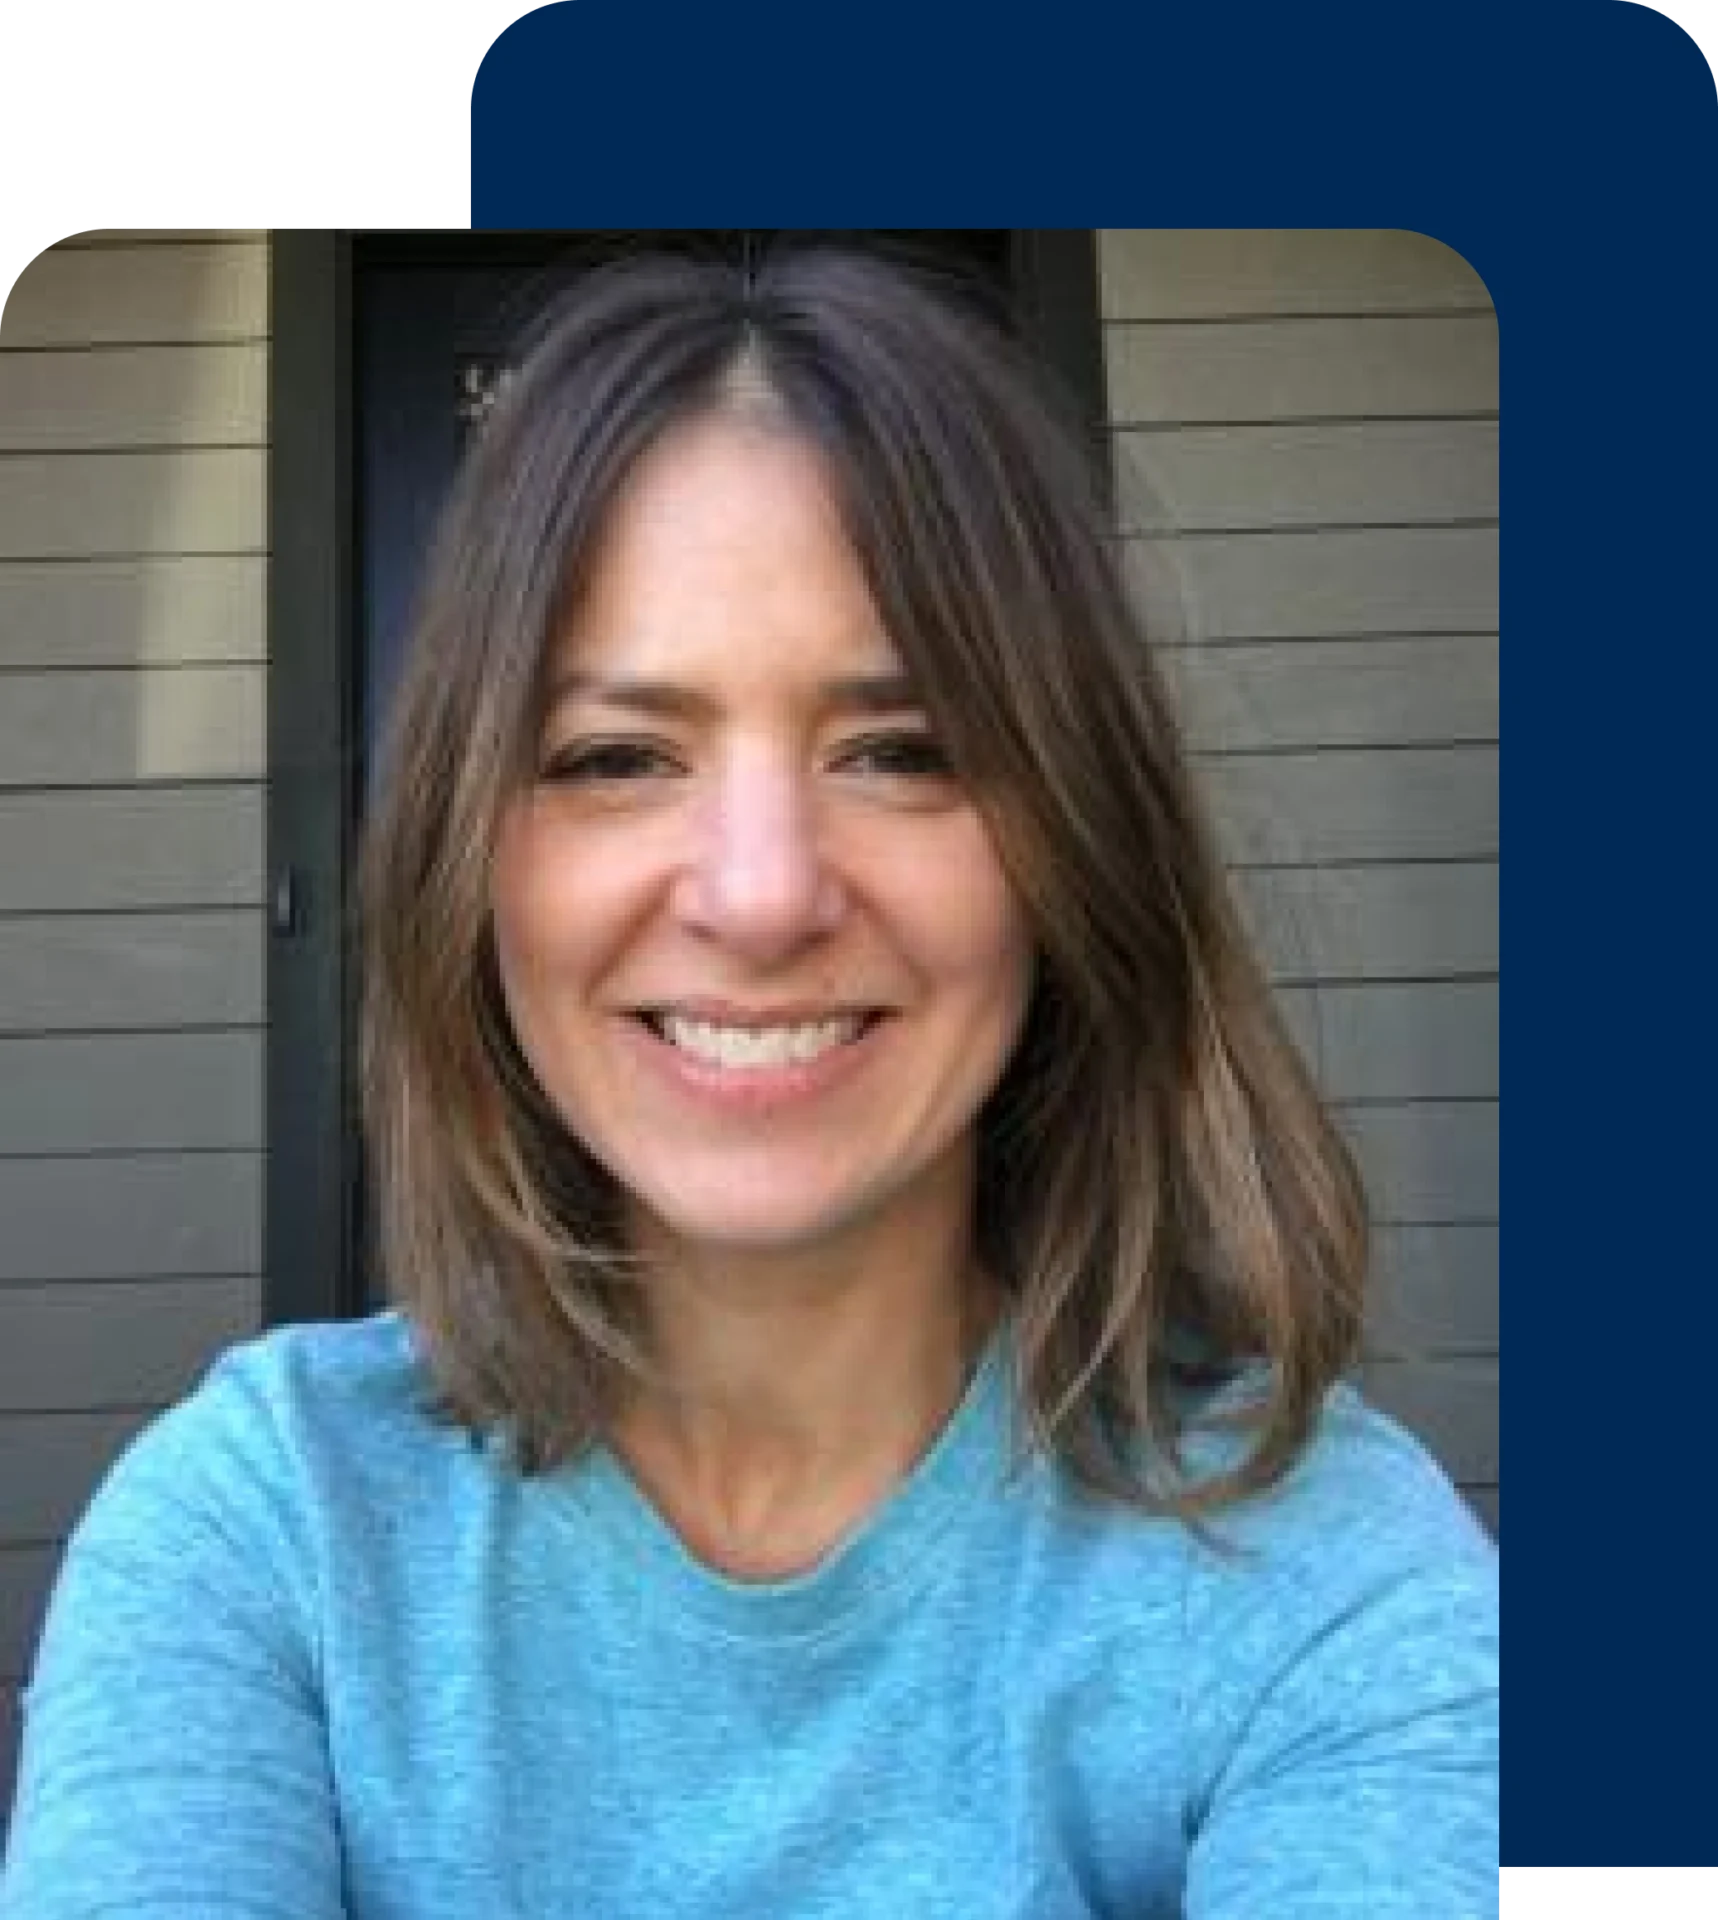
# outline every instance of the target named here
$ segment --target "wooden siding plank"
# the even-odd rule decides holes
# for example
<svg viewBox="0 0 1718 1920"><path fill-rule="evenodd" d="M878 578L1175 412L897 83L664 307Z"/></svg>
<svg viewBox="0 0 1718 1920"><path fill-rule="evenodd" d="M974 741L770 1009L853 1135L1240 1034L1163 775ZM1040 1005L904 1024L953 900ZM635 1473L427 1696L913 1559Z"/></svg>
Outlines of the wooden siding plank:
<svg viewBox="0 0 1718 1920"><path fill-rule="evenodd" d="M266 560L263 555L211 556L0 563L0 667L148 666L211 661L262 661L266 656L265 623Z"/></svg>
<svg viewBox="0 0 1718 1920"><path fill-rule="evenodd" d="M1495 1485L1485 1486L1468 1485L1461 1488L1462 1495L1477 1519L1495 1541L1500 1539L1499 1487Z"/></svg>
<svg viewBox="0 0 1718 1920"><path fill-rule="evenodd" d="M182 914L109 914L17 917L0 924L0 1034L263 1023L266 1017L264 990L264 916L257 908L218 912Z"/></svg>
<svg viewBox="0 0 1718 1920"><path fill-rule="evenodd" d="M0 320L0 349L235 340L265 336L268 330L268 247L255 241L234 243L50 249L35 258L15 283Z"/></svg>
<svg viewBox="0 0 1718 1920"><path fill-rule="evenodd" d="M1495 1223L1381 1227L1375 1235L1372 1294L1368 1312L1367 1346L1374 1358L1426 1356L1444 1352L1495 1354L1499 1344L1499 1230Z"/></svg>
<svg viewBox="0 0 1718 1920"><path fill-rule="evenodd" d="M1450 1103L1418 1102L1336 1107L1336 1119L1354 1149L1372 1204L1373 1217L1381 1224L1457 1222L1495 1223L1499 1213L1499 1110L1495 1101Z"/></svg>
<svg viewBox="0 0 1718 1920"><path fill-rule="evenodd" d="M0 457L0 557L35 558L257 551L266 545L266 453L260 449L193 449L161 453L18 454Z"/></svg>
<svg viewBox="0 0 1718 1920"><path fill-rule="evenodd" d="M1499 403L1498 329L1493 314L1425 319L1286 319L1228 325L1109 325L1103 333L1111 421L1120 428L1165 423L1261 422L1300 419L1495 413Z"/></svg>
<svg viewBox="0 0 1718 1920"><path fill-rule="evenodd" d="M261 779L266 771L266 668L260 664L8 673L0 679L0 786L117 785L138 781Z"/></svg>
<svg viewBox="0 0 1718 1920"><path fill-rule="evenodd" d="M1235 865L1313 864L1334 861L1490 858L1498 852L1498 756L1495 746L1201 756L1197 763L1227 858Z"/></svg>
<svg viewBox="0 0 1718 1920"><path fill-rule="evenodd" d="M1484 282L1457 252L1430 236L1398 229L1123 229L1098 231L1100 306L1105 318L1145 318L1254 313L1408 311L1491 305Z"/></svg>
<svg viewBox="0 0 1718 1920"><path fill-rule="evenodd" d="M263 342L71 352L0 353L0 447L10 450L64 450L140 447L261 444L267 436L267 348Z"/></svg>
<svg viewBox="0 0 1718 1920"><path fill-rule="evenodd" d="M1294 641L1160 648L1157 655L1176 694L1189 742L1198 749L1496 742L1499 728L1499 673L1497 636L1462 635L1355 641Z"/></svg>
<svg viewBox="0 0 1718 1920"><path fill-rule="evenodd" d="M1123 558L1148 630L1161 639L1252 639L1398 633L1498 632L1498 535L1493 528L1420 527L1416 528L1199 535L1126 541ZM1162 598L1166 568L1179 580L1182 604L1165 608Z"/></svg>
<svg viewBox="0 0 1718 1920"><path fill-rule="evenodd" d="M255 1273L261 1271L261 1155L253 1151L81 1158L0 1159L0 1216L7 1224L0 1242L0 1281L47 1282Z"/></svg>
<svg viewBox="0 0 1718 1920"><path fill-rule="evenodd" d="M0 1547L0 1684L10 1689L29 1673L48 1595L60 1564L61 1547L51 1544L21 1547Z"/></svg>
<svg viewBox="0 0 1718 1920"><path fill-rule="evenodd" d="M105 1471L157 1409L141 1408L99 1412L16 1415L0 1418L0 1484L8 1488L7 1537L15 1542L42 1543L63 1539L81 1515Z"/></svg>
<svg viewBox="0 0 1718 1920"><path fill-rule="evenodd" d="M1445 1359L1430 1361L1377 1361L1364 1364L1360 1376L1366 1396L1421 1438L1455 1481L1495 1484L1499 1478L1500 1427L1498 1362L1487 1359Z"/></svg>
<svg viewBox="0 0 1718 1920"><path fill-rule="evenodd" d="M170 789L105 790L0 794L0 911L251 905L263 899L264 844L262 794L259 786Z"/></svg>
<svg viewBox="0 0 1718 1920"><path fill-rule="evenodd" d="M1283 982L1341 979L1425 978L1451 974L1490 974L1499 964L1498 867L1494 863L1247 869L1232 876L1238 905L1274 979Z"/></svg>
<svg viewBox="0 0 1718 1920"><path fill-rule="evenodd" d="M1132 533L1493 519L1498 511L1498 435L1495 421L1384 421L1292 427L1190 427L1117 436L1114 461L1120 524Z"/></svg>
<svg viewBox="0 0 1718 1920"><path fill-rule="evenodd" d="M0 1414L82 1410L172 1402L192 1388L218 1352L257 1333L261 1323L261 1279L229 1277L188 1281L0 1288Z"/></svg>
<svg viewBox="0 0 1718 1920"><path fill-rule="evenodd" d="M1337 1100L1489 1097L1498 1094L1498 988L1494 983L1448 982L1301 987L1278 990L1278 1002L1326 1097Z"/></svg>
<svg viewBox="0 0 1718 1920"><path fill-rule="evenodd" d="M260 1148L263 1144L263 1034L254 1029L227 1032L26 1036L0 1039L0 1154L80 1154L155 1149ZM100 1170L90 1170L91 1188L99 1184Z"/></svg>
<svg viewBox="0 0 1718 1920"><path fill-rule="evenodd" d="M170 242L207 243L226 241L244 241L265 242L269 237L269 229L144 229L123 228L85 230L55 244L61 248L132 246Z"/></svg>

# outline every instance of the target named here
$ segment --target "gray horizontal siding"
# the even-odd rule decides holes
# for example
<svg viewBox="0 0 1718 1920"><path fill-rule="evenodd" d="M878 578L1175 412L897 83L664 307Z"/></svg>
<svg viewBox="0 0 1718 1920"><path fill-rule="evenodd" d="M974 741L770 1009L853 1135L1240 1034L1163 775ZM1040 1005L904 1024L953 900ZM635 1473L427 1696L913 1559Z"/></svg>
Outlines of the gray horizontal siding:
<svg viewBox="0 0 1718 1920"><path fill-rule="evenodd" d="M8 446L15 451L255 444L266 415L267 348L262 342L225 345L117 348L96 354L87 351L8 353L0 348L0 414Z"/></svg>
<svg viewBox="0 0 1718 1920"><path fill-rule="evenodd" d="M1445 982L1324 985L1279 989L1278 1001L1326 1096L1337 1101L1480 1097L1498 1094L1498 990L1496 982Z"/></svg>
<svg viewBox="0 0 1718 1920"><path fill-rule="evenodd" d="M1399 633L1496 633L1499 627L1498 534L1493 528L1424 526L1407 528L1332 529L1129 539L1123 556L1151 628L1160 638L1253 639ZM1183 602L1159 610L1160 572L1167 567L1176 572Z"/></svg>
<svg viewBox="0 0 1718 1920"><path fill-rule="evenodd" d="M0 674L0 786L114 785L142 781L261 779L266 765L266 667L260 664L127 668Z"/></svg>
<svg viewBox="0 0 1718 1920"><path fill-rule="evenodd" d="M260 1313L260 1282L255 1278L210 1277L184 1281L161 1280L146 1284L44 1285L0 1288L0 1415L166 1404L186 1392L205 1371L211 1354L254 1333Z"/></svg>
<svg viewBox="0 0 1718 1920"><path fill-rule="evenodd" d="M56 1035L0 1038L0 1154L108 1153L147 1149L261 1148L263 1141L263 1033L254 1028L240 1031Z"/></svg>
<svg viewBox="0 0 1718 1920"><path fill-rule="evenodd" d="M1117 499L1122 528L1129 533L1482 520L1495 518L1498 508L1498 441L1495 421L1362 421L1284 427L1220 426L1119 435L1115 462Z"/></svg>
<svg viewBox="0 0 1718 1920"><path fill-rule="evenodd" d="M52 249L33 260L15 284L0 319L0 349L245 340L266 336L268 325L268 251L262 243L245 241L229 243Z"/></svg>
<svg viewBox="0 0 1718 1920"><path fill-rule="evenodd" d="M195 1381L214 1352L256 1330L261 1308L264 1005L263 800L266 753L267 248L255 239L204 244L95 235L32 262L0 322L0 1220L0 1669L21 1670L51 1556L109 1459L136 1427Z"/></svg>
<svg viewBox="0 0 1718 1920"><path fill-rule="evenodd" d="M1361 1370L1361 1381L1367 1396L1422 1437L1457 1482L1489 1485L1498 1483L1500 1443L1498 1364L1495 1358L1455 1358L1425 1361L1368 1361Z"/></svg>
<svg viewBox="0 0 1718 1920"><path fill-rule="evenodd" d="M1490 635L1446 635L1356 642L1304 640L1161 649L1159 659L1175 691L1190 742L1202 750L1278 747L1476 743L1496 741L1499 721L1498 639Z"/></svg>
<svg viewBox="0 0 1718 1920"><path fill-rule="evenodd" d="M265 656L264 621L266 558L260 555L169 556L127 560L0 561L0 667L75 668L101 666L145 666L212 661L261 661Z"/></svg>
<svg viewBox="0 0 1718 1920"><path fill-rule="evenodd" d="M1233 877L1239 907L1275 979L1284 982L1386 979L1420 980L1495 973L1499 959L1498 865L1488 860L1441 864L1386 864L1339 867L1261 868L1237 872Z"/></svg>
<svg viewBox="0 0 1718 1920"><path fill-rule="evenodd" d="M1382 1224L1455 1222L1496 1223L1499 1213L1499 1123L1497 1103L1490 1101L1445 1102L1420 1100L1409 1102L1338 1106L1335 1117L1352 1145L1371 1196L1375 1217Z"/></svg>
<svg viewBox="0 0 1718 1920"><path fill-rule="evenodd" d="M1485 308L1492 303L1482 280L1457 252L1425 235L1396 229L1171 229L1108 230L1098 233L1102 313L1107 320L1234 314L1351 313Z"/></svg>
<svg viewBox="0 0 1718 1920"><path fill-rule="evenodd" d="M1248 324L1120 324L1106 332L1106 367L1113 420L1123 427L1170 422L1269 421L1374 415L1382 418L1490 413L1498 406L1498 338L1495 318L1490 313L1436 318L1280 319Z"/></svg>
<svg viewBox="0 0 1718 1920"><path fill-rule="evenodd" d="M0 1548L0 1686L10 1689L28 1673L32 1653L39 1631L48 1585L58 1565L61 1550L55 1545Z"/></svg>
<svg viewBox="0 0 1718 1920"><path fill-rule="evenodd" d="M1498 759L1496 747L1473 745L1440 749L1416 748L1207 755L1199 763L1224 850L1238 866L1367 861L1490 859L1498 852Z"/></svg>
<svg viewBox="0 0 1718 1920"><path fill-rule="evenodd" d="M259 785L0 793L0 912L245 905L263 899L264 836L263 797Z"/></svg>
<svg viewBox="0 0 1718 1920"><path fill-rule="evenodd" d="M256 909L190 913L127 915L122 924L106 914L19 915L0 920L0 1035L253 1024L264 1021L264 916Z"/></svg>
<svg viewBox="0 0 1718 1920"><path fill-rule="evenodd" d="M50 1544L63 1540L87 1503L94 1486L126 1444L152 1416L155 1409L139 1408L90 1412L0 1415L0 1481L7 1489L7 1530L13 1544Z"/></svg>
<svg viewBox="0 0 1718 1920"><path fill-rule="evenodd" d="M1368 1320L1368 1348L1376 1356L1400 1358L1444 1354L1495 1355L1499 1342L1499 1229L1495 1223L1379 1227L1375 1236L1373 1285Z"/></svg>
<svg viewBox="0 0 1718 1920"><path fill-rule="evenodd" d="M260 1273L262 1210L261 1155L253 1150L0 1158L0 1218L8 1224L0 1245L0 1284L195 1276L240 1276Z"/></svg>
<svg viewBox="0 0 1718 1920"><path fill-rule="evenodd" d="M19 453L0 456L0 558L76 558L89 556L260 551L266 545L266 456L261 449L195 449L162 452L46 454Z"/></svg>

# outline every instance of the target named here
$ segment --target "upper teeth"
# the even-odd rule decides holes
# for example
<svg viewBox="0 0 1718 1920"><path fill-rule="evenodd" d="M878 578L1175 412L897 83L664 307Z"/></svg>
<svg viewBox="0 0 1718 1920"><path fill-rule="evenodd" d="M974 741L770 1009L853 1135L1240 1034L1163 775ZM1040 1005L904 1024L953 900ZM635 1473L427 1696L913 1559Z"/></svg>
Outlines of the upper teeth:
<svg viewBox="0 0 1718 1920"><path fill-rule="evenodd" d="M666 1013L660 1023L667 1040L695 1055L728 1067L768 1066L808 1060L855 1038L864 1024L862 1015L846 1015L811 1024L762 1028L739 1028L716 1025Z"/></svg>

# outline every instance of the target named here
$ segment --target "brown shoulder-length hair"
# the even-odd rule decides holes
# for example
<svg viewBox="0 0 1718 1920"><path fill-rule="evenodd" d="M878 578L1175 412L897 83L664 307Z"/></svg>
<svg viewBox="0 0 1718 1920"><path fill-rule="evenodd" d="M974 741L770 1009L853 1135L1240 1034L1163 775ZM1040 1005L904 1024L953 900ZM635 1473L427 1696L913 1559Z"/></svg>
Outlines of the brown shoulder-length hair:
<svg viewBox="0 0 1718 1920"><path fill-rule="evenodd" d="M490 866L502 810L533 773L546 651L580 592L616 494L642 453L677 421L758 400L821 453L876 604L948 755L981 810L1037 938L1038 978L1019 1047L979 1119L976 1251L1011 1296L1018 1389L1033 1433L1089 1490L1192 1519L1279 1478L1307 1442L1327 1388L1357 1351L1366 1250L1364 1209L1354 1169L1282 1027L1232 910L1172 714L1130 598L1093 463L1021 353L981 316L897 265L834 249L780 252L752 274L682 257L641 259L594 274L550 310L474 446L445 512L386 748L362 860L362 1083L384 1265L394 1295L419 1328L445 1410L475 1431L504 1433L527 1473L560 1463L600 1436L643 1362L640 1319L612 1181L556 1118L515 1044L496 974L489 909ZM1186 1444L1196 1409L1216 1403L1243 1436L1197 1472ZM1239 1372L1246 1390L1210 1396L1211 1383Z"/></svg>

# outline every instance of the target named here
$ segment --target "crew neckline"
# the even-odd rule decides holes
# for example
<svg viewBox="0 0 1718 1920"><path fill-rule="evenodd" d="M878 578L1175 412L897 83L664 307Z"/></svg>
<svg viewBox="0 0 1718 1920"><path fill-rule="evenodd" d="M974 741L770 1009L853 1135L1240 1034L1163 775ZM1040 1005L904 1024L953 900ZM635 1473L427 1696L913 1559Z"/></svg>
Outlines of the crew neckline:
<svg viewBox="0 0 1718 1920"><path fill-rule="evenodd" d="M601 1444L554 1477L557 1492L603 1530L647 1576L647 1601L677 1618L729 1639L764 1640L821 1638L862 1622L896 1594L950 1561L952 1541L986 1508L986 1493L1006 1475L1012 1395L1006 1320L993 1329L960 1399L937 1434L903 1478L805 1572L778 1579L744 1580L725 1574L696 1555L615 1453Z"/></svg>

